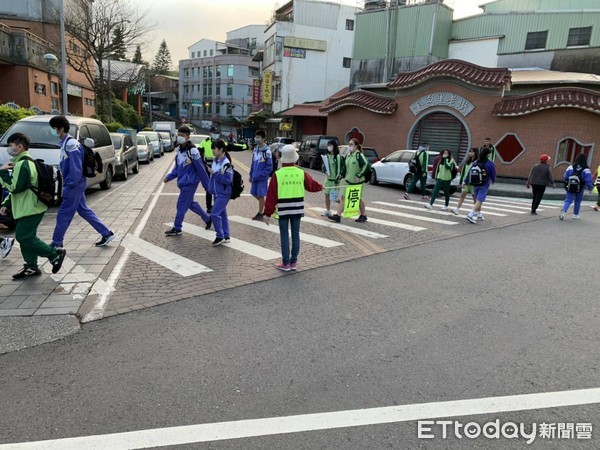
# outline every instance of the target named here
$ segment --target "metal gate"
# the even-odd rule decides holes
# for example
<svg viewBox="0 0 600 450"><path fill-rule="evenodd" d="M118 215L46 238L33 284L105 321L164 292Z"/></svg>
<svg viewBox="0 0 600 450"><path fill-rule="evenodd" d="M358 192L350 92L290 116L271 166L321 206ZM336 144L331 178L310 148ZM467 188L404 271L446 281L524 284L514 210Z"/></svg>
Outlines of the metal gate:
<svg viewBox="0 0 600 450"><path fill-rule="evenodd" d="M427 143L430 145L430 150L440 152L446 148L450 149L453 156L459 164L464 159L468 151L469 142L468 133L461 121L451 114L443 112L434 112L422 118L414 129L411 144L411 149L417 149L420 144Z"/></svg>

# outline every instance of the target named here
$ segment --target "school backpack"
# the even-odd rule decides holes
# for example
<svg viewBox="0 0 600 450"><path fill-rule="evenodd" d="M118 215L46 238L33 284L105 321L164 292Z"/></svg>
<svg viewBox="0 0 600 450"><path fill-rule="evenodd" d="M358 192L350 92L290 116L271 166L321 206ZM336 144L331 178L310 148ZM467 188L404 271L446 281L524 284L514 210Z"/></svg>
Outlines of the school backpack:
<svg viewBox="0 0 600 450"><path fill-rule="evenodd" d="M230 165L233 171L233 175L232 188L230 198L231 200L239 198L244 189L243 179L240 173L236 170L235 170L233 165Z"/></svg>
<svg viewBox="0 0 600 450"><path fill-rule="evenodd" d="M468 184L475 186L480 186L486 183L488 178L487 173L484 166L478 163L473 163L469 171L468 178Z"/></svg>
<svg viewBox="0 0 600 450"><path fill-rule="evenodd" d="M81 147L83 152L82 165L82 171L83 175L87 178L94 178L98 174L103 172L103 162L101 157L98 152L94 151L93 149L82 143L79 143L80 147ZM73 138L71 136L67 140Z"/></svg>
<svg viewBox="0 0 600 450"><path fill-rule="evenodd" d="M21 159L30 161L34 163L38 176L38 187L30 186L28 188L35 193L39 200L48 206L58 206L62 200L63 180L61 171L57 168L51 165L46 164L41 160L35 160L29 157L24 157Z"/></svg>
<svg viewBox="0 0 600 450"><path fill-rule="evenodd" d="M577 169L573 168L573 172L567 179L565 184L565 188L567 192L572 193L579 193L583 184L582 179L582 175L583 169L577 165Z"/></svg>
<svg viewBox="0 0 600 450"><path fill-rule="evenodd" d="M419 157L421 153L422 152L418 151L413 154L413 156L409 162L409 171L414 174L423 172L422 171L421 162Z"/></svg>
<svg viewBox="0 0 600 450"><path fill-rule="evenodd" d="M363 154L359 151L356 152L357 158L359 165L360 168L362 168L366 165L367 167L363 174L366 184L370 181L372 174L371 165Z"/></svg>

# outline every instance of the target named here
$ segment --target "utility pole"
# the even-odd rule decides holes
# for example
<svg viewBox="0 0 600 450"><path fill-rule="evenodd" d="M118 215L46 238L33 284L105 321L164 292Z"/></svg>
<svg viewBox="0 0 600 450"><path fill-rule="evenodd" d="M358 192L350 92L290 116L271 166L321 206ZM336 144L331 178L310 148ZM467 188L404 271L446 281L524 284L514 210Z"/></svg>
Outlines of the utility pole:
<svg viewBox="0 0 600 450"><path fill-rule="evenodd" d="M65 21L65 15L64 0L61 0L60 21L61 45L61 57L62 91L62 112L65 116L68 112L67 82L66 61L66 44Z"/></svg>

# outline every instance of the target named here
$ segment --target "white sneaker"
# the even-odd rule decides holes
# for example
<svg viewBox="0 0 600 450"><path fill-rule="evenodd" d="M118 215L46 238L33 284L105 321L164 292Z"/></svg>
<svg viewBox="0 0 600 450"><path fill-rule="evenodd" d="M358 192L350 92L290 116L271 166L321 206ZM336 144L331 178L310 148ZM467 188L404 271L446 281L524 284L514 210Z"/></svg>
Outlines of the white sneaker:
<svg viewBox="0 0 600 450"><path fill-rule="evenodd" d="M559 213L559 218L562 222L563 218L564 220L565 212L561 210L560 215Z"/></svg>
<svg viewBox="0 0 600 450"><path fill-rule="evenodd" d="M477 220L481 221L484 220L485 220L485 219L484 215L480 214L477 216Z"/></svg>
<svg viewBox="0 0 600 450"><path fill-rule="evenodd" d="M448 211L448 207L447 206L443 206L441 209L441 211Z"/></svg>
<svg viewBox="0 0 600 450"><path fill-rule="evenodd" d="M575 220L579 220L580 218L580 216L578 215L573 215L573 219Z"/></svg>
<svg viewBox="0 0 600 450"><path fill-rule="evenodd" d="M428 203L424 205L425 208L429 210L432 210L432 205Z"/></svg>
<svg viewBox="0 0 600 450"><path fill-rule="evenodd" d="M325 210L321 213L321 217L322 216L328 217L332 215L331 211L329 210Z"/></svg>
<svg viewBox="0 0 600 450"><path fill-rule="evenodd" d="M0 248L2 255L3 258L7 257L9 254L14 244L15 239L13 238L4 238L2 242L0 244Z"/></svg>
<svg viewBox="0 0 600 450"><path fill-rule="evenodd" d="M452 208L451 210L455 215L459 215L459 211L461 211L457 208Z"/></svg>

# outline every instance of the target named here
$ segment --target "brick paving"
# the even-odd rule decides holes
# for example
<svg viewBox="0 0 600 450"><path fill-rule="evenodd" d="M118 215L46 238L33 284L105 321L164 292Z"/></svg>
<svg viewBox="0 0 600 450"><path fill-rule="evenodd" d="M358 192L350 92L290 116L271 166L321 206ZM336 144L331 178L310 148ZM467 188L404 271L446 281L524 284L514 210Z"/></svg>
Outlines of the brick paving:
<svg viewBox="0 0 600 450"><path fill-rule="evenodd" d="M184 277L132 252L126 261L112 292L108 296L102 316L106 317L258 282L281 276L294 276L276 271L272 266L280 260L265 261L224 246L212 247L210 241L185 233L176 237L165 237L164 232L174 217L178 190L174 181L166 185L139 237L153 244L211 268L212 272ZM94 243L99 237L88 224L76 216L66 236L68 258L62 271L56 275L51 275L49 263L43 266L43 275L36 280L15 281L10 277L21 268L22 260L16 247L7 259L0 260L0 316L20 316L70 314L86 315L100 299L101 292L124 251L117 241L104 248L95 248ZM452 226L429 223L373 213L374 217L426 227L423 231L413 232L371 223L357 224L347 218L342 223L389 235L384 239L372 239L334 229L303 222L301 231L340 242L345 245L325 248L302 241L298 270L317 269L386 251L404 248L454 236L544 218L545 214L535 217L514 214L503 217L489 217L485 223L474 226L463 220ZM140 174L131 176L127 182L114 185L107 193L93 193L87 197L91 206L110 228L117 232L120 240L127 233L133 233L151 201L173 159L172 153L150 165L141 167ZM232 237L275 251L280 252L278 233L266 232L254 227L231 222ZM397 203L404 191L384 186L367 186L364 194L368 206L390 210L394 209L369 203L378 200ZM228 214L250 218L256 213L257 203L251 196L245 195L229 203ZM56 211L49 211L40 228L40 236L48 242L54 227ZM246 180L250 153L233 155L236 166ZM323 207L323 194L307 194L307 207ZM204 227L202 219L189 212L185 219L192 225ZM306 215L319 219L319 212L307 210ZM431 215L436 218L452 220L452 217ZM202 205L205 199L201 194L197 198ZM278 228L277 222L272 220L271 227ZM398 260L398 269L405 262ZM414 214L428 215L425 211ZM368 271L368 258L364 265Z"/></svg>

